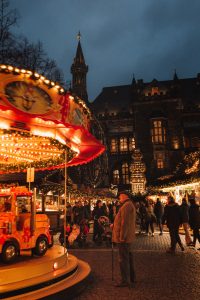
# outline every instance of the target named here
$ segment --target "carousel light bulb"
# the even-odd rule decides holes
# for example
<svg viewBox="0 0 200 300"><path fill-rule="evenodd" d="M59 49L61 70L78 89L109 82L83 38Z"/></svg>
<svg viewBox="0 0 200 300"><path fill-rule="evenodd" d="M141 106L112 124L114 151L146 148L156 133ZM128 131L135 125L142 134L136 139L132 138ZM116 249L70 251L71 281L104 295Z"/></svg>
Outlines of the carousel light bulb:
<svg viewBox="0 0 200 300"><path fill-rule="evenodd" d="M39 78L41 76L37 73L34 73L35 78Z"/></svg>

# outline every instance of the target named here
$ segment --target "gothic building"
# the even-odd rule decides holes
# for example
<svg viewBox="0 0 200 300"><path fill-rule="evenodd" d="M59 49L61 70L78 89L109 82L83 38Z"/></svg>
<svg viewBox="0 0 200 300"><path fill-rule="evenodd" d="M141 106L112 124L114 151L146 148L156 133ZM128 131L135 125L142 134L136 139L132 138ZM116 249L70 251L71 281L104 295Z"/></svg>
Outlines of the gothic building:
<svg viewBox="0 0 200 300"><path fill-rule="evenodd" d="M133 79L131 84L118 86L104 87L101 92L92 103L88 103L88 99L86 83L86 78L88 67L85 63L79 35L77 50L71 69L72 75L72 91L86 101L89 106L95 115L104 133L104 143L107 149L108 167L103 169L106 180L102 181L102 186L114 184L121 188L130 189L131 183L131 168L133 152L136 146L141 152L146 169L146 179L148 184L157 178L171 173L179 162L183 159L184 155L196 150L200 148L200 74L193 78L179 79L175 71L172 80L160 81L154 79L150 82L143 82L143 80L137 80ZM81 170L82 178L86 177ZM98 169L102 163L98 162Z"/></svg>
<svg viewBox="0 0 200 300"><path fill-rule="evenodd" d="M177 164L182 160L184 155L200 148L200 74L193 78L183 79L179 79L175 71L173 80L159 81L155 79L150 82L143 82L143 80L135 80L129 85L105 87L91 105L93 111L99 120L105 132L105 139L109 160L109 176L110 182L124 188L129 188L131 176L130 170L131 162L131 155L135 146L141 150L146 168L146 178L148 184L157 178L171 173Z"/></svg>

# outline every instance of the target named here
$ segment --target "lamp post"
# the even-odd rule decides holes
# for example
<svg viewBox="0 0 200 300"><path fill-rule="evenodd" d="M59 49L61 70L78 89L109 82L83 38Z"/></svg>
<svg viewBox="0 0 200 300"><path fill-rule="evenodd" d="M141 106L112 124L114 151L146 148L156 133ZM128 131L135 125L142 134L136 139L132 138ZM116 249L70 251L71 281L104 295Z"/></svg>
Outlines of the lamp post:
<svg viewBox="0 0 200 300"><path fill-rule="evenodd" d="M64 172L65 176L64 176L65 178L64 183L65 181L64 188L65 193L64 202L64 226L63 224L64 228L64 254L66 251L66 213L67 197L67 156L68 152L67 154L67 149L65 149L65 167Z"/></svg>

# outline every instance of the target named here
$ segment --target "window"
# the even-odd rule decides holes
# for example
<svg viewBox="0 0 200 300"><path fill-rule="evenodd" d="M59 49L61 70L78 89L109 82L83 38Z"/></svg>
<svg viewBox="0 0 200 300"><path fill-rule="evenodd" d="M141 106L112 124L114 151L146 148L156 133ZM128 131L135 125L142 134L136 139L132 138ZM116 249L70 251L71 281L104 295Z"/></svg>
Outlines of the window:
<svg viewBox="0 0 200 300"><path fill-rule="evenodd" d="M152 125L152 143L155 144L165 144L166 142L166 127L164 125L164 120L153 120Z"/></svg>
<svg viewBox="0 0 200 300"><path fill-rule="evenodd" d="M131 151L135 149L135 140L132 136L130 139L129 137L129 151Z"/></svg>
<svg viewBox="0 0 200 300"><path fill-rule="evenodd" d="M200 138L198 137L192 137L191 142L191 146L194 147L198 147L199 149L200 145Z"/></svg>
<svg viewBox="0 0 200 300"><path fill-rule="evenodd" d="M122 166L122 178L123 184L129 184L130 183L129 180L129 167L127 163L124 163Z"/></svg>
<svg viewBox="0 0 200 300"><path fill-rule="evenodd" d="M121 152L125 152L128 151L128 143L127 138L123 137L121 137L120 140L120 150Z"/></svg>
<svg viewBox="0 0 200 300"><path fill-rule="evenodd" d="M113 184L119 184L119 170L114 170L113 173Z"/></svg>
<svg viewBox="0 0 200 300"><path fill-rule="evenodd" d="M110 150L113 154L114 153L118 151L118 148L117 139L113 139L115 138L111 139Z"/></svg>
<svg viewBox="0 0 200 300"><path fill-rule="evenodd" d="M164 167L164 162L162 158L158 158L157 161L157 168L159 169L163 169Z"/></svg>
<svg viewBox="0 0 200 300"><path fill-rule="evenodd" d="M160 152L156 153L156 163L157 169L164 169L165 165L165 156L163 152Z"/></svg>
<svg viewBox="0 0 200 300"><path fill-rule="evenodd" d="M179 144L179 140L178 136L174 136L172 139L172 145L173 149L179 149L180 148Z"/></svg>

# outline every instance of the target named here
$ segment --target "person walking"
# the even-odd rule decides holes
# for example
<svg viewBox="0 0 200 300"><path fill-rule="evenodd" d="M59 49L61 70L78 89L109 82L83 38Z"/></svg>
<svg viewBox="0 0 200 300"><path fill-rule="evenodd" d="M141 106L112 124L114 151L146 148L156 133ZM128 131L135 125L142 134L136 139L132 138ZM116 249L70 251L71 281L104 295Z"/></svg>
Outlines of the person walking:
<svg viewBox="0 0 200 300"><path fill-rule="evenodd" d="M187 246L191 246L193 245L189 230L189 208L186 198L183 198L182 200L182 204L180 205L181 219L181 223L182 223L185 234L185 241Z"/></svg>
<svg viewBox="0 0 200 300"><path fill-rule="evenodd" d="M146 234L148 235L152 235L150 236L154 237L154 222L156 222L156 218L154 214L154 212L153 205L151 203L147 202L146 205L146 213L145 218L146 230ZM150 233L149 228L150 226L151 231Z"/></svg>
<svg viewBox="0 0 200 300"><path fill-rule="evenodd" d="M102 229L99 223L99 218L103 216L105 216L105 212L103 207L102 206L102 202L101 200L97 200L96 205L93 211L93 218L94 222L93 233L93 242L101 243L101 236L103 232L102 233Z"/></svg>
<svg viewBox="0 0 200 300"><path fill-rule="evenodd" d="M189 213L189 224L191 228L193 231L193 244L194 248L196 244L196 240L198 240L200 244L200 208L198 204L196 203L195 198L192 198L188 201L190 202ZM200 248L197 249L200 250Z"/></svg>
<svg viewBox="0 0 200 300"><path fill-rule="evenodd" d="M162 219L164 212L164 207L162 203L158 197L154 207L154 213L156 217L157 226L158 226L160 231L160 235L164 234L163 233Z"/></svg>
<svg viewBox="0 0 200 300"><path fill-rule="evenodd" d="M121 206L114 220L112 236L112 241L117 244L119 256L119 262L121 277L121 281L114 286L118 287L133 287L135 280L135 273L133 256L132 247L133 242L135 238L136 209L132 201L130 200L129 193L125 192L121 192L119 195L119 199Z"/></svg>
<svg viewBox="0 0 200 300"><path fill-rule="evenodd" d="M181 223L181 218L180 209L179 205L175 202L174 198L170 197L168 199L168 203L165 207L164 209L164 213L162 221L163 226L166 223L169 230L170 237L171 241L171 246L167 251L167 253L170 253L175 254L176 246L177 242L178 243L182 251L184 251L184 248L181 241L179 234L179 227Z"/></svg>

